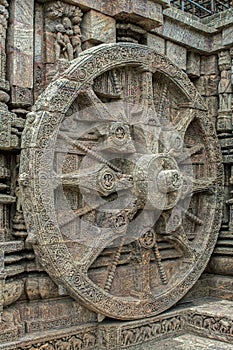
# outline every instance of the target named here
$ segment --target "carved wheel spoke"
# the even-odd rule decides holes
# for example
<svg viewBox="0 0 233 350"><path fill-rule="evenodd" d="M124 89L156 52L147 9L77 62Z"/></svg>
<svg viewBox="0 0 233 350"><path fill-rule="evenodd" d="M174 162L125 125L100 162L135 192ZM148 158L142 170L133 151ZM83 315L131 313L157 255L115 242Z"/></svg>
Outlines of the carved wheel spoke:
<svg viewBox="0 0 233 350"><path fill-rule="evenodd" d="M176 129L179 134L180 135L184 138L186 132L190 124L194 119L195 117L195 113L193 109L185 109L179 113L180 117L181 117L176 126ZM181 116L182 114L182 118Z"/></svg>
<svg viewBox="0 0 233 350"><path fill-rule="evenodd" d="M186 234L183 226L182 225L172 234L174 235L169 236L168 239L169 240L174 243L177 248L177 249L181 251L184 257L184 261L187 262L191 262L195 260L195 253L191 246L191 245Z"/></svg>
<svg viewBox="0 0 233 350"><path fill-rule="evenodd" d="M181 299L197 280L204 269L213 249L220 222L219 212L221 207L221 174L213 154L218 154L219 150L208 147L209 128L207 112L194 87L185 75L167 59L146 47L132 44L116 44L97 47L75 61L62 78L57 80L55 89L52 83L41 97L34 113L40 113L38 108L53 112L42 119L27 150L29 156L22 159L23 169L30 169L30 173L21 173L22 178L30 178L29 185L22 188L27 203L30 196L31 203L23 208L27 216L32 216L45 269L75 297L97 313L100 322L107 316L119 319L135 319L155 315L167 309ZM63 103L63 111L55 120L53 111L59 98ZM65 89L73 89L77 82L77 90L71 103ZM40 175L48 170L52 175L47 176L44 187L40 186ZM200 109L195 108L197 98ZM42 107L49 100L52 104ZM34 158L32 165L27 164ZM40 210L41 216L35 215ZM66 79L68 85L64 88ZM39 149L40 141L43 146Z"/></svg>

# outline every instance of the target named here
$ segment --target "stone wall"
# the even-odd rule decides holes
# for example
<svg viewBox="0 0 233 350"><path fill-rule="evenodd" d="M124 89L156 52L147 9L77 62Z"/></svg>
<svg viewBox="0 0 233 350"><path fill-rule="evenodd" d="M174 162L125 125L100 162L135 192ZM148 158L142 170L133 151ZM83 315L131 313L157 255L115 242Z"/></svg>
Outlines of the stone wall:
<svg viewBox="0 0 233 350"><path fill-rule="evenodd" d="M166 55L172 62L187 74L205 101L217 132L222 153L224 168L224 204L222 222L218 240L205 274L186 298L193 298L199 296L215 296L232 300L232 294L224 295L223 288L229 291L233 272L233 197L232 193L233 177L232 96L233 52L233 11L231 10L200 20L169 6L167 0L118 0L114 1L92 0L63 0L57 1L37 0L0 0L0 203L0 349L93 349L104 348L104 339L111 344L110 340L112 330L97 330L97 314L75 301L63 286L55 284L44 270L33 248L35 237L27 232L22 207L23 201L19 184L19 172L22 134L28 114L46 87L63 73L80 54L101 44L125 42L145 45L162 55ZM179 315L174 317L174 332L181 332L183 325L183 318ZM128 340L122 338L131 336L121 331L121 341L126 345ZM38 343L31 346L33 334L37 334ZM207 292L204 281L211 281ZM97 345L98 336L102 341L102 345ZM168 325L163 332L171 332Z"/></svg>

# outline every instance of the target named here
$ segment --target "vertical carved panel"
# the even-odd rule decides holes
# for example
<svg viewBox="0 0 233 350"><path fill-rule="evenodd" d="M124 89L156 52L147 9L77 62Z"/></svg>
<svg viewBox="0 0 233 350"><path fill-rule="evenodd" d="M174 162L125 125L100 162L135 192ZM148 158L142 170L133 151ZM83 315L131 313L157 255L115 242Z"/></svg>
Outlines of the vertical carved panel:
<svg viewBox="0 0 233 350"><path fill-rule="evenodd" d="M34 1L28 0L23 1L17 0L12 0L10 7L10 25L8 39L8 76L11 86L11 104L15 107L20 107L31 106L33 103L32 95L33 81L34 39Z"/></svg>
<svg viewBox="0 0 233 350"><path fill-rule="evenodd" d="M35 19L36 17L35 29L35 98L45 88L55 75L60 73L69 66L69 62L78 57L82 50L81 43L82 45L81 37L82 35L80 26L83 14L81 10L78 6L71 5L63 1L49 1L44 4L36 3L35 8Z"/></svg>

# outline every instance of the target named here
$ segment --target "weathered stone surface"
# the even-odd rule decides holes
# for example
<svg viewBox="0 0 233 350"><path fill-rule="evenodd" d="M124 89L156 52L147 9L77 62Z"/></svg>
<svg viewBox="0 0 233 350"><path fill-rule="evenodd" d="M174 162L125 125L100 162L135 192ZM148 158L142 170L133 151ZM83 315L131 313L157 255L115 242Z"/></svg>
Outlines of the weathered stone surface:
<svg viewBox="0 0 233 350"><path fill-rule="evenodd" d="M206 75L212 74L216 74L218 71L218 64L217 55L213 55L209 56L202 56L201 59L201 74Z"/></svg>
<svg viewBox="0 0 233 350"><path fill-rule="evenodd" d="M220 51L218 55L218 66L220 71L227 70L231 70L232 63L231 59L231 55L229 50L222 50L224 51Z"/></svg>
<svg viewBox="0 0 233 350"><path fill-rule="evenodd" d="M193 52L188 52L187 59L187 67L186 71L189 76L193 78L199 77L201 73L200 66L200 54Z"/></svg>
<svg viewBox="0 0 233 350"><path fill-rule="evenodd" d="M233 27L231 24L231 26L223 30L222 35L222 42L223 46L228 46L233 44Z"/></svg>
<svg viewBox="0 0 233 350"><path fill-rule="evenodd" d="M99 12L91 10L84 15L81 30L82 28L82 39L84 43L87 41L94 44L101 43L112 43L116 42L116 20L111 17L105 15Z"/></svg>
<svg viewBox="0 0 233 350"><path fill-rule="evenodd" d="M140 0L135 1L117 0L113 2L109 2L108 0L67 0L68 3L86 8L87 9L93 9L107 15L114 16L120 14L118 13L123 13L143 16L148 19L157 19L158 15L155 11L158 9L158 5L163 8L169 7L169 4L167 0L148 0L144 1ZM44 3L51 1L49 0L39 0L39 2ZM161 14L159 14L159 18L161 19ZM161 13L161 9L159 12Z"/></svg>
<svg viewBox="0 0 233 350"><path fill-rule="evenodd" d="M233 321L231 313L232 303L221 300L233 300L232 259L233 202L232 71L232 10L203 19L184 13L162 0L63 0L13 1L0 0L0 286L0 350L41 350L109 350L169 348L186 349L224 348L232 344ZM209 261L204 275L199 276ZM114 323L114 318L125 319ZM205 298L218 298L214 302Z"/></svg>
<svg viewBox="0 0 233 350"><path fill-rule="evenodd" d="M131 5L129 9L130 17L132 17L136 16L135 18L138 24L142 26L148 30L151 30L159 26L163 23L163 16L162 12L163 8L161 4L153 0L148 0L146 1L140 0L138 1L131 1ZM140 18L136 19L138 15L139 17Z"/></svg>
<svg viewBox="0 0 233 350"><path fill-rule="evenodd" d="M193 335L182 335L178 337L177 337L173 340L167 341L163 341L160 343L153 344L161 350L166 350L170 349L179 350L206 350L210 349L223 350L229 350L233 349L233 345L230 345L217 340L206 340L206 338ZM153 347L150 348L153 349Z"/></svg>
<svg viewBox="0 0 233 350"><path fill-rule="evenodd" d="M212 49L212 39L204 33L201 32L195 28L190 27L184 28L182 21L177 22L172 19L169 14L169 17L165 17L163 26L156 28L153 32L157 33L162 36L171 41L176 41L174 42L181 43L191 49L195 49L200 50L206 52L210 52Z"/></svg>
<svg viewBox="0 0 233 350"><path fill-rule="evenodd" d="M166 44L166 54L172 62L176 65L181 69L186 70L187 56L187 52L186 48L169 41L167 41Z"/></svg>
<svg viewBox="0 0 233 350"><path fill-rule="evenodd" d="M217 96L218 92L218 88L219 80L220 80L218 76L214 74L210 75L203 75L195 81L195 85L202 96Z"/></svg>
<svg viewBox="0 0 233 350"><path fill-rule="evenodd" d="M165 54L165 39L162 38L154 34L148 33L147 34L147 46L155 50L159 53L161 54Z"/></svg>
<svg viewBox="0 0 233 350"><path fill-rule="evenodd" d="M34 64L33 60L34 50L34 29L33 25L34 9L34 2L30 0L21 1L19 0L15 0L11 2L10 16L10 20L13 25L11 26L10 31L10 38L8 48L9 62L8 60L9 68L9 72L8 76L11 84L18 87L28 89L26 88L33 89L33 74Z"/></svg>
<svg viewBox="0 0 233 350"><path fill-rule="evenodd" d="M220 275L228 276L232 276L233 274L233 269L232 271L233 263L233 258L232 256L228 257L220 256L214 256L211 260L208 267L208 272L212 273L216 273Z"/></svg>
<svg viewBox="0 0 233 350"><path fill-rule="evenodd" d="M206 99L205 99L209 112L212 117L216 118L218 114L219 105L218 104L218 97L216 96L209 96L211 97L206 97Z"/></svg>
<svg viewBox="0 0 233 350"><path fill-rule="evenodd" d="M69 293L99 314L99 321L105 316L124 320L140 318L145 315L145 297L150 304L147 316L155 315L184 293L191 280L193 285L194 272L184 288L181 278L181 268L162 260L183 258L181 264L187 259L192 266L197 257L183 230L192 220L202 228L196 233L196 225L192 226L190 235L196 235L195 250L203 249L196 272L198 276L208 257L208 249L216 243L212 236L218 232L220 222L217 207L221 205L221 170L218 166L220 157L213 126L209 128L210 123L204 102L186 75L167 58L145 46L129 43L98 46L81 55L63 75L49 86L38 100L33 112L28 115L28 122L24 132L21 177L30 179L28 186L22 185L24 215L31 219L30 226L34 227L39 259L48 273L67 288ZM187 177L186 173L182 175L174 155L180 159L187 158L187 153L180 145L188 137L187 146L196 155L200 156L203 166L196 175L203 178L188 177L196 192L208 192L212 182L205 175L209 168L218 180L215 193L206 197L205 206L212 211L208 228L199 216L202 207L195 203L195 216L186 207L183 223L178 203L184 191L189 191L180 179ZM96 193L109 200L119 188L123 191L132 188L131 178L136 199L119 207L113 203L112 211L100 213L97 207L84 195L85 200L80 201L82 190ZM140 138L141 133L135 126L150 118L146 125L141 127L145 135L144 147L147 153L140 157L132 171L122 154L133 155L137 149L130 129L135 127L134 138ZM61 175L57 175L59 170L54 168L54 175L50 174L50 166L54 163L53 156L61 141L80 150L66 156ZM77 197L72 199L72 211L62 200L57 207L48 191L54 190L54 176L60 181L69 199L76 188ZM94 148L89 133L77 138L79 125L83 121L92 129L93 122L98 122ZM172 210L170 220L164 212L165 228L162 221L156 220L153 225L144 206L152 212ZM167 286L173 278L181 282L180 289L177 284L175 293L167 294ZM127 243L126 233L134 223L134 217L139 215L133 238ZM67 227L66 240L59 227L69 224L69 216L74 216L75 234L72 226ZM58 211L59 224L49 223L50 211ZM128 97L134 106L127 114L121 107ZM141 275L141 281L127 276L135 267ZM112 151L122 161L115 163L105 160ZM179 237L172 244L171 233L182 236L183 245L179 246ZM178 106L183 106L182 121L176 119ZM157 123L161 130L161 143L155 138ZM92 243L99 231L101 244L97 247ZM82 219L91 212L94 225ZM172 43L173 56L182 48ZM67 151L61 149L62 153L56 152L56 159L61 159ZM40 172L48 175L48 181L40 181ZM168 251L162 251L161 240L169 247ZM205 230L206 244L204 248L201 230ZM106 99L117 99L113 105L106 103ZM87 161L87 169L81 170L79 166ZM199 121L201 130L193 122L196 116ZM133 295L138 299L137 304L128 296ZM184 279L189 274L184 264ZM168 153L160 152L160 143ZM116 175L121 172L122 163L125 175ZM149 277L152 268L156 277ZM77 108L82 111L82 115L77 114ZM74 264L75 260L79 262L79 268ZM55 145L46 149L51 142ZM88 159L89 153L94 159ZM89 271L88 280L85 271ZM118 241L117 246L110 246ZM178 216L180 224L175 220ZM163 298L160 290L164 290ZM161 237L157 238L157 231ZM143 217L141 222L140 211Z"/></svg>
<svg viewBox="0 0 233 350"><path fill-rule="evenodd" d="M145 44L146 42L147 31L140 26L131 23L127 23L117 22L116 29L117 27L117 42L132 42L140 44Z"/></svg>

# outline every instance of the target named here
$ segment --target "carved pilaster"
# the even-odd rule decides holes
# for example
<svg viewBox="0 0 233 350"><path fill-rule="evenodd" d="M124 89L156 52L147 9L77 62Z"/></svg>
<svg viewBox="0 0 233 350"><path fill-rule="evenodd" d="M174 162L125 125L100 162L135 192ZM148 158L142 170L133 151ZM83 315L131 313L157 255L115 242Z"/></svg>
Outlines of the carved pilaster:
<svg viewBox="0 0 233 350"><path fill-rule="evenodd" d="M188 54L187 65L187 73L194 82L198 90L205 100L208 108L209 114L215 126L218 114L218 86L220 77L219 76L218 67L217 63L218 63L217 55L203 56L199 57L197 53L192 53L192 52Z"/></svg>
<svg viewBox="0 0 233 350"><path fill-rule="evenodd" d="M32 95L33 83L33 77L34 35L33 31L34 13L34 1L28 0L23 1L19 0L11 0L9 9L10 15L9 19L8 42L7 48L8 58L8 63L7 67L8 69L7 76L11 86L11 105L15 108L23 108L31 106L33 103Z"/></svg>
<svg viewBox="0 0 233 350"><path fill-rule="evenodd" d="M231 109L232 97L231 72L231 60L230 55L228 50L219 52L219 58L218 62L220 73L220 80L218 88L219 98L219 112L217 124L217 129L219 133L224 134L231 134L232 130L232 113Z"/></svg>
<svg viewBox="0 0 233 350"><path fill-rule="evenodd" d="M8 219L9 211L9 205L15 202L15 198L8 194L7 193L10 186L9 185L10 171L7 165L7 160L5 155L0 155L0 322L1 320L1 316L3 309L4 300L5 280L6 277L4 259L6 254L5 249L6 241L9 235L9 217Z"/></svg>
<svg viewBox="0 0 233 350"><path fill-rule="evenodd" d="M18 147L19 141L18 137L15 132L16 115L9 112L7 105L10 99L8 94L10 89L9 87L9 83L6 79L6 35L8 19L8 4L6 0L1 0L0 3L0 149L8 150L14 148Z"/></svg>

